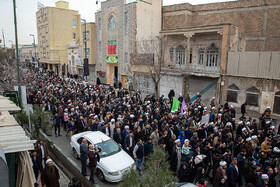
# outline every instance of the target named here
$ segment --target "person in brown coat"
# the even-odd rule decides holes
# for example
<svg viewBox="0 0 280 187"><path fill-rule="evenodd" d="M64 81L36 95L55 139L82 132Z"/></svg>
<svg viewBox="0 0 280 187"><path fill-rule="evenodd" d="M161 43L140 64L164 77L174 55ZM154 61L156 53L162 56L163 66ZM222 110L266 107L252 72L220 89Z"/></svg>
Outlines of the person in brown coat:
<svg viewBox="0 0 280 187"><path fill-rule="evenodd" d="M39 142L35 147L36 152L40 155L40 157L44 162L45 166L46 164L46 162L49 156L49 152L47 146L48 145L44 142L42 141L44 140L39 140Z"/></svg>
<svg viewBox="0 0 280 187"><path fill-rule="evenodd" d="M254 148L252 142L251 144L252 141L250 137L246 139L247 143L246 142L245 147L247 154L247 158L252 156L253 152L254 152Z"/></svg>
<svg viewBox="0 0 280 187"><path fill-rule="evenodd" d="M59 181L60 178L58 169L52 164L52 160L50 159L49 158L46 162L46 166L43 171L41 177L42 187L58 187L60 186Z"/></svg>
<svg viewBox="0 0 280 187"><path fill-rule="evenodd" d="M217 170L216 171L216 172L213 182L213 186L216 186L217 182L222 178L226 179L227 177L227 163L224 161L222 161L218 164L220 164L220 168L219 166Z"/></svg>

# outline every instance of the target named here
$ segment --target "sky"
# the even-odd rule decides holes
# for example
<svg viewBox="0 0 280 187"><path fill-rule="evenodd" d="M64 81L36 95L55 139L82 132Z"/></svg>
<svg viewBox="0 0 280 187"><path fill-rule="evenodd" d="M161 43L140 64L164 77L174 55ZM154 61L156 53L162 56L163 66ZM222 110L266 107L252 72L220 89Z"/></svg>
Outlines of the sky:
<svg viewBox="0 0 280 187"><path fill-rule="evenodd" d="M36 15L36 13L38 10L38 1L45 6L55 7L55 2L59 0L16 0L17 13L18 41L19 44L33 44L33 38L29 35L34 33L35 37L35 43L37 43ZM12 43L15 43L14 21L13 10L13 0L0 0L0 39L3 40L3 36L2 33L4 32L6 46L10 47ZM81 15L81 18L85 19L89 22L95 22L95 13L100 7L100 3L96 6L96 0L65 0L69 2L69 8L73 10L78 10ZM213 3L218 2L235 1L233 0L163 0L163 6L168 5L184 3L197 4ZM3 42L1 44L3 47Z"/></svg>

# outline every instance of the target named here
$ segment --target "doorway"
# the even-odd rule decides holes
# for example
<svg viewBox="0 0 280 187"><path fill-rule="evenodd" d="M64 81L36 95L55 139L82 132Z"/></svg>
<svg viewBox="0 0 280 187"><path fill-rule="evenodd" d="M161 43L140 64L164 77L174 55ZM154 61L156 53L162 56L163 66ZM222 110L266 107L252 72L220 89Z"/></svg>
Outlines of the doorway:
<svg viewBox="0 0 280 187"><path fill-rule="evenodd" d="M118 80L118 66L115 66L114 69L114 80Z"/></svg>

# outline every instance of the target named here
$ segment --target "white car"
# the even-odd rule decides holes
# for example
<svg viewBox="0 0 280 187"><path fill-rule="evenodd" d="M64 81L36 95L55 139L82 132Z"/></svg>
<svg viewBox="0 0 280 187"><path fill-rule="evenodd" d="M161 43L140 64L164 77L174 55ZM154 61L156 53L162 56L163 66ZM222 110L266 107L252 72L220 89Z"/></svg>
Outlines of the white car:
<svg viewBox="0 0 280 187"><path fill-rule="evenodd" d="M103 133L99 131L86 131L88 132L83 132L72 136L70 144L72 148L75 157L80 159L80 145L83 139L87 139L88 144L93 144L95 148L101 147L101 152L99 152L100 160L97 164L96 170L98 178L102 181L114 182L118 182L122 180L123 173L131 169L131 168L136 169L135 161L113 140L109 137Z"/></svg>

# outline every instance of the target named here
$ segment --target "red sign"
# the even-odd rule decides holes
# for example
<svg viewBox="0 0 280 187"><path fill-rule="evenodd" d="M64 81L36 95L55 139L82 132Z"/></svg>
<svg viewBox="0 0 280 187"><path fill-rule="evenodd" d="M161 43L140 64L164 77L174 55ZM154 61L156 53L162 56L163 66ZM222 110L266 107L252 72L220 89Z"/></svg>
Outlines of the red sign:
<svg viewBox="0 0 280 187"><path fill-rule="evenodd" d="M109 45L108 48L108 54L116 54L116 45Z"/></svg>

